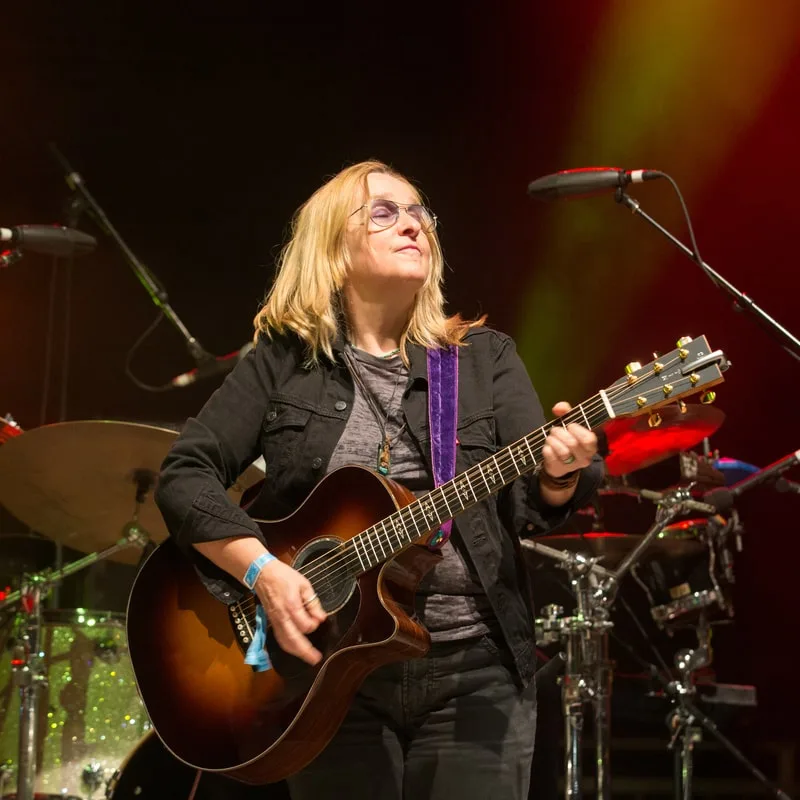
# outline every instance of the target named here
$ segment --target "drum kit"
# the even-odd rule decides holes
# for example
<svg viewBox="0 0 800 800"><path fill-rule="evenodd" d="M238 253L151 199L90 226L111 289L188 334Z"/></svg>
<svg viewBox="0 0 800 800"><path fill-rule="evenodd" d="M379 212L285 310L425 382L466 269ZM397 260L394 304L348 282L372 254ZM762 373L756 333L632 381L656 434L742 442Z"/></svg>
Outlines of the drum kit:
<svg viewBox="0 0 800 800"><path fill-rule="evenodd" d="M0 798L62 798L80 800L102 797L113 798L187 796L196 775L167 752L154 735L137 691L127 649L125 613L81 608L46 608L46 599L68 577L102 560L136 566L146 549L166 539L168 533L152 497L159 468L177 434L171 429L129 422L103 421L64 422L24 431L9 416L0 421L0 503L17 519L39 534L0 535L0 681ZM228 492L237 504L263 479L263 471L250 466ZM85 555L67 564L58 563L54 555L62 546ZM164 787L182 786L189 781L185 794L164 792ZM153 781L151 767L158 768L159 781Z"/></svg>
<svg viewBox="0 0 800 800"><path fill-rule="evenodd" d="M63 798L81 800L166 796L184 797L197 790L197 775L167 752L152 729L136 689L127 649L124 612L44 606L66 578L104 560L134 566L168 533L152 497L158 470L177 433L172 429L138 423L100 420L56 423L24 432L10 417L0 420L0 504L38 535L0 535L1 582L0 618L0 798ZM664 630L693 629L698 645L676 653L674 670L655 670L663 679L663 694L672 700L671 733L684 798L691 795L692 749L706 720L694 704L697 671L710 664L710 627L732 621L733 555L741 549L742 527L731 501L742 488L778 474L799 460L787 458L765 469L689 450L720 427L725 415L712 406L679 406L662 410L662 425L652 429L637 418L614 420L605 428L607 481L595 505L575 516L591 522L592 530L551 535L525 541L526 553L564 570L576 605L570 614L554 602L544 606L536 623L538 645L558 644L565 650L561 697L565 723L565 796L581 797L583 712L586 704L594 706L598 797L610 798L610 718L613 666L607 648L612 629L611 612L625 575L645 592L653 621ZM655 519L644 534L603 531L606 501L622 497L641 506L655 504ZM668 490L657 492L638 487L633 479L653 464L679 457L680 477ZM228 492L233 501L242 505L264 477L263 470L253 464ZM62 547L84 555L65 564L52 555ZM226 796L212 792L214 777L196 798ZM236 783L239 798L250 788Z"/></svg>
<svg viewBox="0 0 800 800"><path fill-rule="evenodd" d="M800 450L763 469L710 451L708 439L724 422L724 413L712 406L682 404L661 409L661 425L649 428L647 418L635 417L610 421L600 436L606 450L606 481L592 507L583 510L570 522L573 528L590 519L592 529L551 534L523 541L526 562L541 574L556 570L574 606L568 614L562 604L546 603L536 621L537 647L558 646L552 663L564 671L561 677L561 707L564 723L564 796L571 800L582 797L584 706L591 706L594 726L597 798L611 798L611 702L614 665L608 654L610 636L644 669L652 693L670 700L668 747L674 752L674 797L689 800L693 790L693 751L704 729L711 734L775 797L788 798L756 768L697 705L703 687L698 677L711 666L711 628L733 622L734 555L742 550L744 528L733 504L740 494L755 485L780 478L781 473L800 463ZM644 596L651 624L671 638L690 634L697 644L676 651L672 668L667 665L657 648L650 645L659 663L655 666L614 634L611 613L622 587L632 582ZM638 476L647 476L654 464L672 469L670 486L661 492L641 487ZM605 530L606 517L615 514L628 523L648 517L645 534ZM754 704L754 689L736 686L736 703ZM624 603L641 634L648 635L628 603ZM690 450L703 442L703 454Z"/></svg>

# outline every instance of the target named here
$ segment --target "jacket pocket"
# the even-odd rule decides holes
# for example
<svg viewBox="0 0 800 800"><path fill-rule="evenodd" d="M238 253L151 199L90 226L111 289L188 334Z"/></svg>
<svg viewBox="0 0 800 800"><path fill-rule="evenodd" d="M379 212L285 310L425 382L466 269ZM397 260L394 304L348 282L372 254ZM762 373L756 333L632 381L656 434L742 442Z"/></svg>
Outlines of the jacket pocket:
<svg viewBox="0 0 800 800"><path fill-rule="evenodd" d="M282 401L271 401L265 414L262 426L262 450L264 457L267 476L283 468L301 453L307 437L307 428L313 412L305 407L281 400Z"/></svg>

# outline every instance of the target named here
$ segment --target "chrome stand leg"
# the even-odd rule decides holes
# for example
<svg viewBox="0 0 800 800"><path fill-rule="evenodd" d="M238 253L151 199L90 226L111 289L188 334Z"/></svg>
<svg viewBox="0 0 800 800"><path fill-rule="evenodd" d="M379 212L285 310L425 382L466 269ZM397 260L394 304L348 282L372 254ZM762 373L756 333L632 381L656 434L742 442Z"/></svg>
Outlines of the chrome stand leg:
<svg viewBox="0 0 800 800"><path fill-rule="evenodd" d="M611 800L611 761L610 744L611 710L612 671L608 656L608 641L607 634L594 633L598 658L596 666L595 695L593 699L596 746L596 777L597 787L596 791L598 800Z"/></svg>
<svg viewBox="0 0 800 800"><path fill-rule="evenodd" d="M34 800L36 775L36 747L39 701L40 692L44 684L39 654L40 650L41 615L41 590L39 586L34 585L23 591L23 611L26 615L24 630L20 643L14 649L12 658L13 682L20 690L20 712L17 768L17 800Z"/></svg>
<svg viewBox="0 0 800 800"><path fill-rule="evenodd" d="M580 800L582 796L582 775L583 703L582 678L575 650L580 644L575 634L567 635L567 661L562 686L562 696L565 726L565 800Z"/></svg>

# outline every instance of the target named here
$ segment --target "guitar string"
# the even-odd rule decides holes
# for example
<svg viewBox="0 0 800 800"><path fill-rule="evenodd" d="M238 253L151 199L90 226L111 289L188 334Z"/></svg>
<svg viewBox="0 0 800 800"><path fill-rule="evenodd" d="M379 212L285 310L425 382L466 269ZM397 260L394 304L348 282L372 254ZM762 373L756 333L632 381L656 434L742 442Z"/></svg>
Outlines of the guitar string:
<svg viewBox="0 0 800 800"><path fill-rule="evenodd" d="M349 580L355 577L359 572L354 573L349 567L361 567L361 572L364 572L363 567L363 563L356 550L353 556L349 555L346 550L347 544L357 537L354 537L336 548L335 551L326 553L305 566L307 568L312 567L314 568L307 572L302 569L298 570L313 583L313 579L319 576L320 571L325 573L329 565L337 566L336 570L327 572L324 576L332 582L342 576ZM624 393L637 385L625 383L613 384L605 391L609 397L616 397ZM578 408L570 412L558 421L552 421L536 431L523 438L527 438L536 433L540 433L546 428L551 428L566 421L568 417L575 412L579 412L582 409ZM513 466L515 470L519 473L514 462L513 455L509 452L517 443L513 443L503 449L509 454L505 456L501 460L505 459L504 466ZM257 599L254 597L247 600L241 601L240 607L244 611L252 609L257 605ZM594 410L603 405L601 397L599 402L591 398L586 410ZM662 386L660 388L637 393L640 395L658 394L664 391ZM429 529L427 527L424 532L412 538L407 544L411 544L415 539L422 538ZM476 473L478 464L465 471L462 475L466 475L471 472ZM416 526L416 519L413 512L410 512L411 520ZM373 543L372 549L376 556L378 552ZM388 560L385 555L385 552L381 546L383 553L383 561ZM355 536L361 536L371 529L368 529ZM362 548L367 555L366 547L362 541ZM477 497L473 491L474 502L478 502ZM394 513L398 513L410 507L407 506ZM503 468L498 465L498 468L502 475ZM408 532L404 523L404 529ZM376 529L377 525L371 527ZM446 499L446 494L442 494ZM413 501L410 505L414 505ZM479 477L475 475L472 477Z"/></svg>
<svg viewBox="0 0 800 800"><path fill-rule="evenodd" d="M355 556L350 556L345 549L348 543L354 541L351 539L336 548L334 553L329 552L309 563L306 567L312 566L317 567L309 572L305 572L302 568L299 571L311 581L313 586L313 578L316 577L315 573L319 573L321 569L325 573L328 566L331 565L336 567L336 570L327 571L326 577L331 583L338 584L344 583L339 579L344 577L350 580L355 577L358 573L354 574L350 567L361 567L361 572L363 572L363 563L360 558L357 551L355 551ZM254 597L240 602L240 607L244 613L255 608L258 600ZM618 387L621 391L615 391L613 386L608 390L608 394L614 393L614 397L624 392L624 390L629 389L636 384L625 384ZM505 460L504 466L508 466L513 464L514 469L519 472L513 462L513 456L509 455ZM663 392L663 388L658 388L644 393L644 395ZM425 533L419 534L408 542L406 546L412 543L414 539L423 537ZM463 473L475 472L478 464ZM416 525L416 519L413 512L410 514L412 522ZM512 445L506 446L505 450L509 451L517 443L513 443ZM554 421L547 424L551 427L558 423ZM473 490L474 502L479 502ZM385 550L383 553L383 561L388 560L385 555ZM373 551L377 557L377 549L373 546ZM502 475L502 469L498 463L498 468ZM367 553L365 546L362 544L365 554ZM330 588L335 589L339 587L335 585ZM356 535L362 536L366 531ZM401 511L409 507L407 506L399 510ZM407 533L407 529L404 523L404 528ZM569 416L568 413L562 420ZM595 408L597 408L597 403L595 403ZM539 428L539 433L543 430ZM638 394L642 394L640 391ZM602 400L599 402L602 404ZM578 412L580 409L576 409ZM373 528L378 526L372 526Z"/></svg>
<svg viewBox="0 0 800 800"><path fill-rule="evenodd" d="M349 580L356 576L349 567L361 567L363 572L363 563L356 549L356 543L352 548L355 554L351 555L347 552L347 546L357 537L361 537L371 529L377 529L377 523L338 546L333 550L322 555L305 565L299 571L312 582L322 575L332 582L343 574ZM558 420L550 421L536 431L511 444L504 447L505 454L499 459L494 459L501 476L506 467L511 467L520 474L513 457L510 451L521 442L538 433L546 439L546 432L558 425L565 425L587 413L593 413L604 406L602 397L599 393L588 401L585 407L579 406ZM607 388L605 393L609 399L616 398L620 395L635 389L644 379L657 374L653 371L645 376L641 376L638 382L630 385L625 378ZM257 598L253 597L239 602L239 607L244 612L254 609L258 603ZM475 465L462 473L461 477L473 473L472 477L483 480L482 470L478 469L480 465ZM657 395L663 393L663 386L643 392L636 392L639 396ZM377 548L370 542L373 551L377 557L379 548L382 552L385 560L389 560L385 555L385 550L379 543ZM426 527L423 533L419 533L406 544L411 544L415 539L422 538L430 529ZM664 363L664 370L678 361L677 357L670 362ZM417 521L412 509L409 515L416 528ZM391 516L409 508L413 503L394 512ZM362 550L367 554L366 544L362 541ZM336 570L328 572L328 566L335 566ZM446 506L448 495L442 491ZM425 500L433 491L418 500ZM473 491L474 502L478 502L477 497ZM407 527L403 524L404 530L408 533ZM455 487L450 485L451 492ZM454 496L458 497L458 489ZM700 391L703 387L696 389ZM423 524L425 518L423 513Z"/></svg>
<svg viewBox="0 0 800 800"><path fill-rule="evenodd" d="M515 461L510 451L519 445L524 439L528 439L538 433L544 438L546 438L546 432L558 425L562 425L567 424L572 421L571 417L580 418L585 410L591 413L605 406L599 394L595 396L600 399L590 398L585 409L577 408L572 410L566 415L558 420L550 421L540 428L518 441L506 446L502 450L506 452L498 459L496 455L493 457L501 476L506 467L513 467L519 477L522 473L517 469ZM314 568L318 570L325 567L327 563L344 555L343 551L349 542L356 538L355 536L343 543L333 550L329 551L303 566L299 571L310 580L317 576ZM617 385L612 384L607 391L607 395L615 397L636 385L626 383ZM484 479L480 474L479 465L474 465L459 476L457 478L470 473L478 473L471 476L483 481ZM350 558L349 563L353 565L360 564L357 551L354 558ZM417 500L423 501L435 491L444 489L442 487L438 487ZM414 505L414 500L412 503L395 512L391 516L398 514ZM418 532L414 539L422 537L430 528L426 527L423 533ZM409 515L416 526L417 521L412 511ZM362 541L362 548L365 554L369 554L365 544ZM654 390L650 390L649 393L658 393L664 390L660 388ZM450 499L453 499L452 492L455 487L449 482L451 493ZM356 535L361 537L371 529L370 528ZM445 504L447 504L447 494L442 490L442 494L445 499ZM455 488L455 496L458 497L458 490ZM377 556L377 551L373 545L373 551ZM379 546L385 556L385 550ZM377 528L377 524L370 527ZM412 539L406 544L411 544ZM476 497L475 502L479 502ZM425 521L423 513L423 523Z"/></svg>

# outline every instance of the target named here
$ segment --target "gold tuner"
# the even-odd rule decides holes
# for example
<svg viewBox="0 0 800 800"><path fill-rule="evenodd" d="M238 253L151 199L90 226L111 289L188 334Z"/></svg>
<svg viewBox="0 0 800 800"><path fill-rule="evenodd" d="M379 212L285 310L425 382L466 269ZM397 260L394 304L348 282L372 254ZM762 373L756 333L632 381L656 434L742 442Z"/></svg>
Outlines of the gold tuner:
<svg viewBox="0 0 800 800"><path fill-rule="evenodd" d="M677 342L677 348L684 348L685 346L693 341L692 337L686 336L680 338Z"/></svg>
<svg viewBox="0 0 800 800"><path fill-rule="evenodd" d="M686 414L688 409L686 403L682 400L681 399L678 403L679 410L681 414Z"/></svg>
<svg viewBox="0 0 800 800"><path fill-rule="evenodd" d="M664 368L663 364L657 361L655 361L653 365L653 370L654 374L658 375L662 372Z"/></svg>
<svg viewBox="0 0 800 800"><path fill-rule="evenodd" d="M636 400L637 404L640 408L645 406L647 403L647 398L643 396L639 396Z"/></svg>
<svg viewBox="0 0 800 800"><path fill-rule="evenodd" d="M663 392L665 396L669 396L673 391L674 389L673 385L669 384L665 384L662 388L663 388Z"/></svg>
<svg viewBox="0 0 800 800"><path fill-rule="evenodd" d="M707 391L701 395L700 400L701 403L706 405L711 404L715 401L716 397L716 393L713 391Z"/></svg>
<svg viewBox="0 0 800 800"><path fill-rule="evenodd" d="M631 362L626 365L625 370L627 376L627 380L629 385L633 385L637 379L633 373L641 369L642 366L640 362Z"/></svg>
<svg viewBox="0 0 800 800"><path fill-rule="evenodd" d="M662 422L662 417L657 413L651 413L648 419L648 428L656 428L660 426Z"/></svg>

